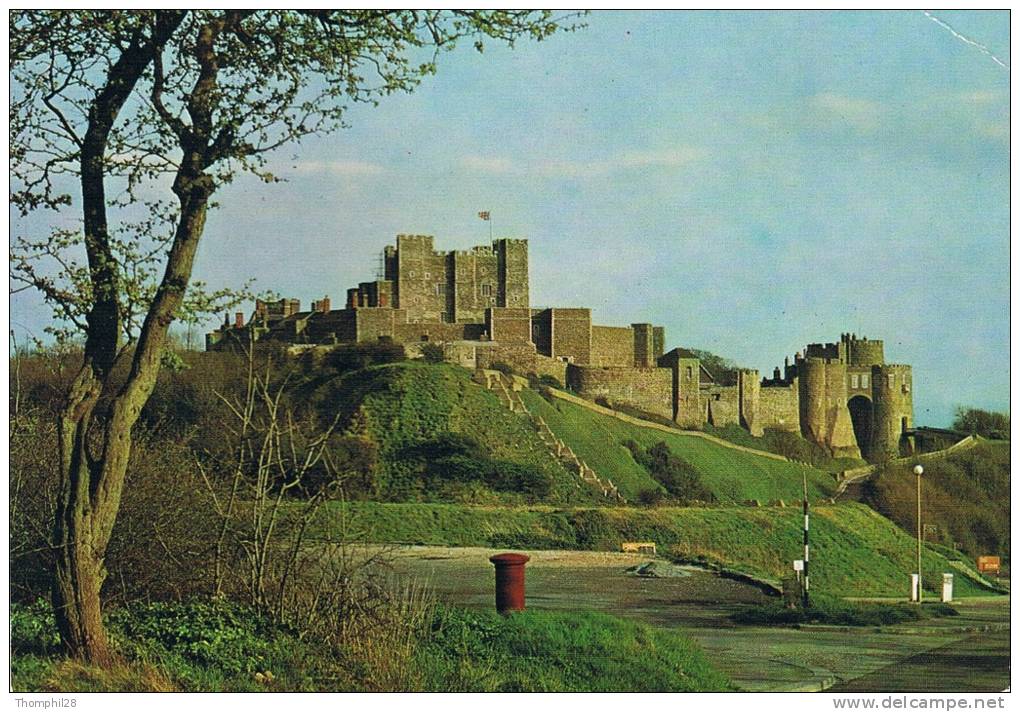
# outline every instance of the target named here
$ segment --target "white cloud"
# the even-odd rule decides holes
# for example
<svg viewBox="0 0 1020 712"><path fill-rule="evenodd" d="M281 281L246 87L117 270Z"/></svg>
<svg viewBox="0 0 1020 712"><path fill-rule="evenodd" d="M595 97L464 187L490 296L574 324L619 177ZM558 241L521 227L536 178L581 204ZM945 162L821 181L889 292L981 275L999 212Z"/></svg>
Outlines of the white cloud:
<svg viewBox="0 0 1020 712"><path fill-rule="evenodd" d="M490 157L471 154L461 158L460 161L462 167L474 172L496 174L507 174L517 172L519 168L516 163L510 159L501 157Z"/></svg>
<svg viewBox="0 0 1020 712"><path fill-rule="evenodd" d="M461 158L460 163L463 168L474 172L503 175L510 174L537 174L549 177L576 178L607 175L618 171L640 168L674 168L683 166L703 158L707 153L702 149L688 145L660 150L628 151L606 159L586 160L548 160L516 161L503 157L490 157L470 155Z"/></svg>
<svg viewBox="0 0 1020 712"><path fill-rule="evenodd" d="M342 176L377 175L385 172L384 167L375 163L357 160L334 160L330 161L310 160L302 160L297 162L274 169L273 172L284 176L288 174L314 174L323 173L331 175Z"/></svg>
<svg viewBox="0 0 1020 712"><path fill-rule="evenodd" d="M818 118L829 122L840 121L857 130L868 132L873 131L880 126L883 112L883 107L876 102L866 99L830 92L824 92L812 96L809 100L809 105L815 112Z"/></svg>

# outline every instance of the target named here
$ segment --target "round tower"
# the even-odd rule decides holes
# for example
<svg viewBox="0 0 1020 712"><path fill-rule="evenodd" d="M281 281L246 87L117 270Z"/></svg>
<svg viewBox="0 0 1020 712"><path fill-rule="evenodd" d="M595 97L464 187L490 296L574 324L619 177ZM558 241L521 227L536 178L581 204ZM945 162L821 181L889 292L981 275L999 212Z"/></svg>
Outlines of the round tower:
<svg viewBox="0 0 1020 712"><path fill-rule="evenodd" d="M906 430L913 428L912 383L912 373L910 365L888 364L872 366L872 386L873 418L870 454L872 460L881 460L900 456Z"/></svg>
<svg viewBox="0 0 1020 712"><path fill-rule="evenodd" d="M799 404L801 433L807 440L824 446L826 438L826 363L824 359L811 357L796 360L797 374L799 381Z"/></svg>

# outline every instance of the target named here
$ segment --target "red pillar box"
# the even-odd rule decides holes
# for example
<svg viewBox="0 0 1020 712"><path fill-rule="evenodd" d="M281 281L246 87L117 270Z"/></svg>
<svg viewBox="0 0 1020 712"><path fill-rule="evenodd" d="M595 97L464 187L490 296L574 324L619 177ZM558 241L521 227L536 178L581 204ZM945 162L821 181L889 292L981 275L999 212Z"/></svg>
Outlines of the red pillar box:
<svg viewBox="0 0 1020 712"><path fill-rule="evenodd" d="M495 595L497 612L504 615L515 611L521 611L525 609L525 565L530 559L528 555L512 553L504 553L490 557L490 561L495 565Z"/></svg>

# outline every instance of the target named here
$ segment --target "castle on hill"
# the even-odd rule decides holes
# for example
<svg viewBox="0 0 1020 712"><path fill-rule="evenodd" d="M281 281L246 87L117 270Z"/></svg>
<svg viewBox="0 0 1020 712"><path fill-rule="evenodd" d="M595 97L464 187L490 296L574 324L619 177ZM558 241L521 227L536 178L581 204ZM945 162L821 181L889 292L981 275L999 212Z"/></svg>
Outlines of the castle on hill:
<svg viewBox="0 0 1020 712"><path fill-rule="evenodd" d="M528 240L503 238L468 250L436 252L431 235L397 235L396 245L385 246L379 278L347 290L345 308L332 310L329 296L312 303L310 310L303 311L299 300L258 301L247 322L242 312L205 337L208 351L251 340L284 342L298 348L383 340L401 343L412 356L426 343L442 344L447 360L472 368L486 368L503 361L519 372L552 375L583 397L636 408L690 428L736 424L759 437L767 427L796 432L839 457L863 457L872 460L894 457L909 449L913 423L911 366L885 363L883 342L843 333L837 343L811 344L764 380L755 369L739 369L730 383L717 380L692 352L678 347L666 352L664 328L643 322L622 326L593 325L590 308L532 308L529 298Z"/></svg>

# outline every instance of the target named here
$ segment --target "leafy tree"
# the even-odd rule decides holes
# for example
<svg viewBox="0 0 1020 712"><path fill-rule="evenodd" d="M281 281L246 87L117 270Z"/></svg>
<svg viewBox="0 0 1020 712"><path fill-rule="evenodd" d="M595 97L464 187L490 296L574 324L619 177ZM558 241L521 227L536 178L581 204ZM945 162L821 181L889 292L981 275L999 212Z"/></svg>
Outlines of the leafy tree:
<svg viewBox="0 0 1020 712"><path fill-rule="evenodd" d="M987 438L1008 439L1010 432L1010 418L1009 414L964 407L956 408L955 418L953 424L953 429L971 434L976 434Z"/></svg>
<svg viewBox="0 0 1020 712"><path fill-rule="evenodd" d="M170 324L185 312L193 263L215 191L245 172L275 182L265 165L267 153L308 136L342 128L346 109L351 102L375 103L388 94L411 91L437 68L437 56L466 38L481 52L488 38L511 44L520 37L541 40L565 26L547 12L351 10L54 11L16 10L10 14L12 204L24 214L43 209L80 211L80 228L57 228L48 235L14 238L10 255L12 283L39 290L62 321L85 337L81 365L65 394L58 420L60 479L53 543L57 552L53 601L63 644L69 653L99 665L112 660L99 606L106 550L119 508L135 424L156 383ZM113 389L110 372L121 357L130 361L128 377Z"/></svg>

